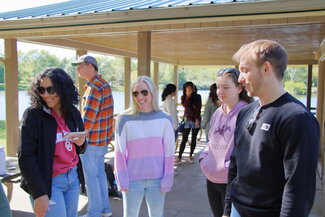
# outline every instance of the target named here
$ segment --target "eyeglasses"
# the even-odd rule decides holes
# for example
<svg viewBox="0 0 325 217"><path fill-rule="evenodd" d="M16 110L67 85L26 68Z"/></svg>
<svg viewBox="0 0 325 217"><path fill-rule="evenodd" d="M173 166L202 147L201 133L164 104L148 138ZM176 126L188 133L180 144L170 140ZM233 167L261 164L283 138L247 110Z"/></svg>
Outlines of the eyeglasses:
<svg viewBox="0 0 325 217"><path fill-rule="evenodd" d="M37 92L40 94L45 94L45 92L46 92L51 95L55 93L56 91L54 87L52 86L50 86L46 88L42 87L37 87Z"/></svg>
<svg viewBox="0 0 325 217"><path fill-rule="evenodd" d="M220 69L217 73L217 76L221 76L227 73L231 73L235 75L238 80L240 72L236 69L234 68L222 68L224 69Z"/></svg>
<svg viewBox="0 0 325 217"><path fill-rule="evenodd" d="M149 93L148 90L141 90L140 92L136 91L132 92L132 94L134 97L138 97L138 96L141 92L141 95L146 96L148 96Z"/></svg>
<svg viewBox="0 0 325 217"><path fill-rule="evenodd" d="M254 111L252 116L246 124L246 126L245 127L248 132L250 132L254 130L256 125L256 121L257 121L261 112L261 107L259 107L261 106L257 107Z"/></svg>

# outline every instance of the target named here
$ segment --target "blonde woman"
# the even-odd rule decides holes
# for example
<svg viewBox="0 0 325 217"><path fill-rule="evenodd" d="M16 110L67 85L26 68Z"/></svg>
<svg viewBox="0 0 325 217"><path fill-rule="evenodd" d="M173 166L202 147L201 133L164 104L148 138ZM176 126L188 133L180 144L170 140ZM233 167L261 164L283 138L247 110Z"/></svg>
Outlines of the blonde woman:
<svg viewBox="0 0 325 217"><path fill-rule="evenodd" d="M118 117L116 127L116 143L115 172L118 188L122 191L123 197L123 217L137 217L139 214L140 206L145 195L147 204L150 217L162 217L164 208L165 194L170 191L173 183L174 167L173 168L175 142L172 118L164 112L158 109L158 105L157 92L153 82L149 77L141 76L137 78L132 87L132 104L130 108Z"/></svg>

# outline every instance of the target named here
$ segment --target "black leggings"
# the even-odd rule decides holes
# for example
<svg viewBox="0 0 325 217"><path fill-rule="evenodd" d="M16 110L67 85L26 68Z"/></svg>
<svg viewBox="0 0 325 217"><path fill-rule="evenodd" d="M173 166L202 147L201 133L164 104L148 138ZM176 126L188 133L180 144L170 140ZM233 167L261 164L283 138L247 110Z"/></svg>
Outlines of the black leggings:
<svg viewBox="0 0 325 217"><path fill-rule="evenodd" d="M198 131L199 133L200 128L194 129L195 128L184 128L183 131L182 136L182 140L180 146L179 155L179 159L183 158L182 157L182 155L185 149L186 142L188 141L188 137L191 130L192 129L192 139L191 143L190 156L192 156L196 146L196 142Z"/></svg>
<svg viewBox="0 0 325 217"><path fill-rule="evenodd" d="M214 217L222 217L224 211L225 201L226 190L227 184L220 184L214 183L208 180L207 181L207 190L209 201L210 206L213 213Z"/></svg>

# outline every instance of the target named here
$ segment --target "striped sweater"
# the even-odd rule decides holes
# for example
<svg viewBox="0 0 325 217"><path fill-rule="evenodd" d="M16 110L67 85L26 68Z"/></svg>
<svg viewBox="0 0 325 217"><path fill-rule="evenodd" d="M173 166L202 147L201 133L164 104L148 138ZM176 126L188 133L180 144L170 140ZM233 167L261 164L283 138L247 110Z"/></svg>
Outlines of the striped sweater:
<svg viewBox="0 0 325 217"><path fill-rule="evenodd" d="M174 148L175 144L174 133L171 116L161 111L153 111L155 112L141 113L137 116L125 115L118 117L116 125L115 174L119 189L129 189L129 182L134 180L153 179L161 179L161 190L166 192L171 190L174 172Z"/></svg>

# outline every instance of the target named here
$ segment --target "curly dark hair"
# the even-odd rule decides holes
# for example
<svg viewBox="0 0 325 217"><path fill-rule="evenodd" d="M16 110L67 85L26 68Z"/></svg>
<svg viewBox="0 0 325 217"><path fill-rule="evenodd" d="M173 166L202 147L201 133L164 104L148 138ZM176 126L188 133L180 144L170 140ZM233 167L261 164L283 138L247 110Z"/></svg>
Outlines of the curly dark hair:
<svg viewBox="0 0 325 217"><path fill-rule="evenodd" d="M76 88L72 79L63 69L59 68L49 68L44 71L38 74L32 83L28 90L28 94L30 97L30 102L32 106L38 107L47 106L46 102L42 98L36 89L40 86L40 82L42 78L47 77L50 79L57 94L60 98L61 110L63 114L68 114L72 111L73 107L78 104L79 100L79 96L77 88Z"/></svg>
<svg viewBox="0 0 325 217"><path fill-rule="evenodd" d="M163 101L164 101L168 95L169 95L176 91L176 85L169 83L169 85L168 83L163 91L162 96L161 94L162 100Z"/></svg>

